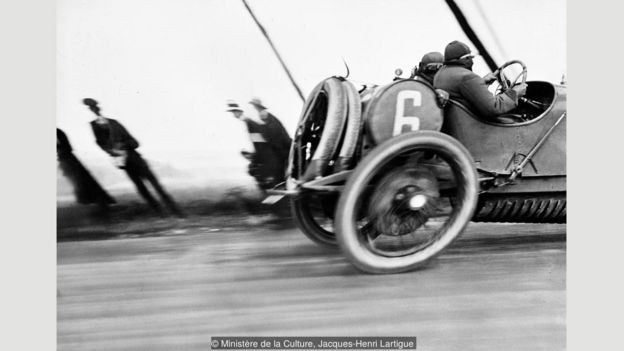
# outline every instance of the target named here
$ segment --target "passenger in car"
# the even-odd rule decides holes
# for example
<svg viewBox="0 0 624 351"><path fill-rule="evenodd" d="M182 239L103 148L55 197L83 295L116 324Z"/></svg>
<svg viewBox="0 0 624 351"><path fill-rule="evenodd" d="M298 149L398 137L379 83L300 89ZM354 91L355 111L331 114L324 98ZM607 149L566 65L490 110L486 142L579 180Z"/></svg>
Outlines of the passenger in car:
<svg viewBox="0 0 624 351"><path fill-rule="evenodd" d="M526 92L526 84L522 83L510 88L498 95L493 95L487 87L497 79L493 73L489 73L484 77L480 77L472 71L473 61L474 56L467 45L458 41L453 41L446 46L444 56L444 64L434 77L433 84L436 89L442 89L450 94L450 98L459 102L478 115L488 118L493 118L511 111L518 105L518 101Z"/></svg>
<svg viewBox="0 0 624 351"><path fill-rule="evenodd" d="M429 52L423 56L420 62L417 67L414 67L414 71L412 73L412 77L416 76L423 79L423 80L432 85L433 85L433 80L435 75L443 65L444 59L443 55L438 52Z"/></svg>

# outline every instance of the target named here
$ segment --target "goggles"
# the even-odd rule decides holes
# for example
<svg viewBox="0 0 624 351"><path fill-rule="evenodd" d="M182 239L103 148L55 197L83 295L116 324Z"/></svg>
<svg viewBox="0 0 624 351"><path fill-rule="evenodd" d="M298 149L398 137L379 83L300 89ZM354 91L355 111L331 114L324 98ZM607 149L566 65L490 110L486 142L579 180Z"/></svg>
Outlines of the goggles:
<svg viewBox="0 0 624 351"><path fill-rule="evenodd" d="M470 58L474 58L475 56L474 54L470 53L463 55L460 57L459 56L459 60Z"/></svg>
<svg viewBox="0 0 624 351"><path fill-rule="evenodd" d="M430 64L426 64L422 69L424 71L435 71L439 70L442 66L444 64L440 63L428 63Z"/></svg>

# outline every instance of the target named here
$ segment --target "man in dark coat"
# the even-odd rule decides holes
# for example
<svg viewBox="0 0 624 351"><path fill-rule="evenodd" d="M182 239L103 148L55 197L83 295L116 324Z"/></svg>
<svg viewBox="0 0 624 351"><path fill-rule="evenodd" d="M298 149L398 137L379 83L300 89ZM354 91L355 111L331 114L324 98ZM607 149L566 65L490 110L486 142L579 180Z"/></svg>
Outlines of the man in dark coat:
<svg viewBox="0 0 624 351"><path fill-rule="evenodd" d="M274 150L279 159L280 162L284 164L284 169L285 169L289 154L292 140L288 133L280 121L272 114L269 111L262 103L260 99L254 98L249 102L258 112L260 118L265 125L267 141Z"/></svg>
<svg viewBox="0 0 624 351"><path fill-rule="evenodd" d="M147 163L136 150L139 146L138 141L127 131L123 125L116 120L102 116L97 101L90 98L86 98L82 100L96 116L95 120L91 121L91 126L95 136L97 144L106 152L112 156L117 167L125 170L128 175L135 185L139 193L156 212L162 213L162 209L157 201L152 195L147 188L144 181L148 181L158 193L162 199L174 214L180 217L184 216L172 198L165 191L149 167Z"/></svg>
<svg viewBox="0 0 624 351"><path fill-rule="evenodd" d="M426 82L433 86L433 80L435 75L443 65L444 59L443 55L438 52L431 52L424 55L419 63L417 67L414 68L414 72L412 73L412 77L417 76L422 79Z"/></svg>
<svg viewBox="0 0 624 351"><path fill-rule="evenodd" d="M73 153L73 149L66 135L61 129L57 128L57 156L60 168L65 176L69 179L73 186L77 202L81 204L97 204L103 209L107 209L108 205L115 203L115 200L106 192L77 158Z"/></svg>
<svg viewBox="0 0 624 351"><path fill-rule="evenodd" d="M251 153L243 151L242 153L245 158L250 161L248 169L249 174L255 178L260 189L265 190L273 188L274 186L283 181L285 169L281 160L284 157L276 153L276 148L272 146L270 142L271 138L270 134L267 130L267 125L258 122L244 115L243 111L235 101L228 101L228 107L227 111L232 113L234 117L245 124L255 151Z"/></svg>
<svg viewBox="0 0 624 351"><path fill-rule="evenodd" d="M483 78L472 72L473 58L469 47L464 43L457 41L453 41L446 46L444 56L444 65L434 77L434 88L444 90L450 94L450 98L461 103L478 115L488 118L493 118L513 110L518 104L518 99L525 94L527 85L524 83L516 85L495 96L488 90L488 85L496 80L495 74L489 73Z"/></svg>

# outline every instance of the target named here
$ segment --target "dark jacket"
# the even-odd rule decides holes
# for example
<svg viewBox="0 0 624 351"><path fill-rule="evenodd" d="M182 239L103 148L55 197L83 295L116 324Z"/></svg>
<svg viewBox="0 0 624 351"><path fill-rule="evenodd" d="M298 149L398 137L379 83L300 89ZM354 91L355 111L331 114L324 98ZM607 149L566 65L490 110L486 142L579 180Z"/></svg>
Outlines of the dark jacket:
<svg viewBox="0 0 624 351"><path fill-rule="evenodd" d="M66 135L61 129L57 128L57 155L59 159L63 159L67 157L71 154L72 154L72 147Z"/></svg>
<svg viewBox="0 0 624 351"><path fill-rule="evenodd" d="M416 77L420 80L427 83L431 86L433 86L433 81L435 74L436 73L422 72L418 72L417 74L416 72Z"/></svg>
<svg viewBox="0 0 624 351"><path fill-rule="evenodd" d="M265 124L264 127L265 131L264 133L268 143L273 147L276 153L280 158L287 159L292 141L288 133L280 121L276 117L266 110L264 110L259 114Z"/></svg>
<svg viewBox="0 0 624 351"><path fill-rule="evenodd" d="M61 130L57 128L57 151L59 166L63 173L68 179L72 183L77 202L83 204L88 204L95 203L103 205L115 203L115 201L99 184L95 179L75 156L72 151L72 147L65 133Z"/></svg>
<svg viewBox="0 0 624 351"><path fill-rule="evenodd" d="M245 122L255 150L251 157L248 171L250 175L255 178L261 189L269 189L273 187L278 183L282 182L284 178L286 159L269 141L271 137L267 134L267 125L258 123L250 119L246 119Z"/></svg>
<svg viewBox="0 0 624 351"><path fill-rule="evenodd" d="M450 98L461 103L478 115L485 117L495 117L510 111L517 106L519 98L514 90L509 89L501 94L495 96L488 90L488 86L482 78L470 70L459 65L444 65L435 76L433 84L435 88L444 90L450 94Z"/></svg>
<svg viewBox="0 0 624 351"><path fill-rule="evenodd" d="M97 145L98 145L106 152L113 156L118 156L115 150L124 150L128 151L133 150L139 147L139 143L119 122L114 119L107 118L109 124L99 124L95 121L91 121L91 126L95 135Z"/></svg>

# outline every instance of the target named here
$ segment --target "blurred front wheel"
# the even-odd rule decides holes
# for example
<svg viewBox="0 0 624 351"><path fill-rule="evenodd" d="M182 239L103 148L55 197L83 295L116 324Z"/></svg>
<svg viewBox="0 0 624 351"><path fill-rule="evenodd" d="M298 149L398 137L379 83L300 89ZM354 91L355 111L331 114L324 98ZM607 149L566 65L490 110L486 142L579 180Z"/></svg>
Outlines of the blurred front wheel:
<svg viewBox="0 0 624 351"><path fill-rule="evenodd" d="M335 224L338 243L348 258L357 268L369 273L395 273L414 269L434 257L455 240L464 229L472 217L477 203L478 191L477 174L471 157L468 152L459 142L447 135L431 131L417 131L403 134L388 140L376 148L361 161L348 181L338 203ZM447 198L455 198L456 206L449 206Z"/></svg>

